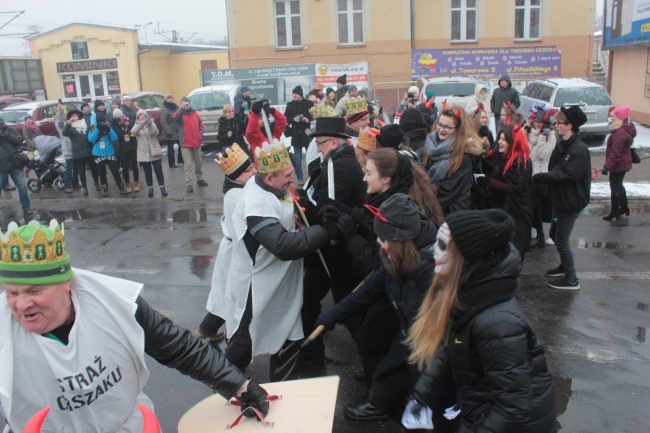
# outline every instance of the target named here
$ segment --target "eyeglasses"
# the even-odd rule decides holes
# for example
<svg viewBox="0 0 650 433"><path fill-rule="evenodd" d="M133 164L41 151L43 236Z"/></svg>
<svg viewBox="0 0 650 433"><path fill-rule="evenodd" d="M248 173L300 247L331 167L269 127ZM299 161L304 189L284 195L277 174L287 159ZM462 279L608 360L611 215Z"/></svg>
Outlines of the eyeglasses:
<svg viewBox="0 0 650 433"><path fill-rule="evenodd" d="M439 123L437 124L437 128L438 128L445 131L456 129L456 128L457 127L453 126L446 125Z"/></svg>
<svg viewBox="0 0 650 433"><path fill-rule="evenodd" d="M556 121L556 124L561 125L565 125L565 126L569 124L570 123L566 122Z"/></svg>
<svg viewBox="0 0 650 433"><path fill-rule="evenodd" d="M317 140L316 143L317 147L321 146L330 141L334 139L330 138L319 142Z"/></svg>

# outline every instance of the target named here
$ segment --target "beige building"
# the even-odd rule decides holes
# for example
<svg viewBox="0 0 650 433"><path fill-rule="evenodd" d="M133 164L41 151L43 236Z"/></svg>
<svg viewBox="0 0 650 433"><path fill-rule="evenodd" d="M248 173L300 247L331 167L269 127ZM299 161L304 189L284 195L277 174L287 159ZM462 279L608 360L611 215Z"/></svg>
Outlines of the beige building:
<svg viewBox="0 0 650 433"><path fill-rule="evenodd" d="M228 17L228 33L230 48L230 63L233 68L288 64L369 62L370 80L373 89L402 88L411 82L411 49L466 49L511 47L558 46L561 57L561 66L556 76L569 77L585 77L590 75L595 12L595 0L329 0L304 1L293 0L226 0ZM539 78L529 74L524 80ZM475 78L496 79L484 76Z"/></svg>
<svg viewBox="0 0 650 433"><path fill-rule="evenodd" d="M180 97L201 86L200 69L229 68L228 48L222 47L164 43L141 43L136 29L80 23L73 23L29 38L32 57L41 59L45 85L48 99L69 98L89 98L93 100L98 97L130 92L149 91L174 94Z"/></svg>

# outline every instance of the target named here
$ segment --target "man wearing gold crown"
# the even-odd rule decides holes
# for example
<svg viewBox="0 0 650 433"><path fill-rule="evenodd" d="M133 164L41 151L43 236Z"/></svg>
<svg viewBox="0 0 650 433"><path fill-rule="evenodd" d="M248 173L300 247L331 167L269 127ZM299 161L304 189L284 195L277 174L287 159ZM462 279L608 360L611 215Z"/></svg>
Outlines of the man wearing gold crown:
<svg viewBox="0 0 650 433"><path fill-rule="evenodd" d="M362 130L370 125L370 113L367 100L366 98L358 97L347 99L344 104L346 112L346 132L351 138L352 144L356 147L358 144L359 135Z"/></svg>
<svg viewBox="0 0 650 433"><path fill-rule="evenodd" d="M0 233L0 279L6 292L0 299L0 411L12 432L21 433L37 412L50 407L41 430L65 433L69 432L128 433L153 431L139 405L153 409L152 403L142 391L149 375L144 358L145 352L161 363L203 382L226 398L237 397L244 405L253 404L264 413L268 411L265 391L231 364L215 349L157 312L141 296L142 284L103 275L71 267L66 247L63 228L53 219L47 227L35 221L21 227L11 222L6 233Z"/></svg>
<svg viewBox="0 0 650 433"><path fill-rule="evenodd" d="M294 181L290 155L283 143L274 140L257 149L258 173L243 187L243 196L233 213L233 254L226 285L226 297L233 299L235 308L226 319L229 340L225 353L226 357L236 366L243 370L250 364L253 356L270 353L270 381L279 381L295 378L298 361L300 342L304 337L300 315L303 295L303 257L322 247L338 233L334 219L321 226L314 226L297 230L294 215L294 203L288 189Z"/></svg>
<svg viewBox="0 0 650 433"><path fill-rule="evenodd" d="M243 188L246 183L257 171L250 158L239 145L235 143L230 147L224 149L216 159L217 164L223 170L225 175L223 187L224 196L223 203L223 211L221 222L223 237L219 245L211 282L211 288L206 307L208 312L194 334L200 338L208 338L212 340L221 340L224 336L224 332L219 329L224 324L228 309L232 307L232 299L230 295L226 296L226 282L233 252L233 238L234 228L233 213L235 208L243 196Z"/></svg>
<svg viewBox="0 0 650 433"><path fill-rule="evenodd" d="M349 85L346 92L344 96L339 99L335 107L335 111L338 116L343 116L346 114L345 107L345 101L346 101L357 96L358 89L356 85Z"/></svg>

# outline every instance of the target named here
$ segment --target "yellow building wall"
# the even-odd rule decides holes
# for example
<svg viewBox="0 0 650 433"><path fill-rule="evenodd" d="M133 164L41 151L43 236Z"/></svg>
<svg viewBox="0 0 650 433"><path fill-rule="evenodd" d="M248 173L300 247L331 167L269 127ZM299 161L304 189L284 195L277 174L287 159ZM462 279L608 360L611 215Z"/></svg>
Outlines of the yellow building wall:
<svg viewBox="0 0 650 433"><path fill-rule="evenodd" d="M301 1L302 47L291 49L276 49L274 1L268 0L227 0L231 65L235 68L297 63L349 63L368 60L370 67L370 78L374 88L390 87L411 80L410 59L411 41L410 0L364 0L364 28L365 44L358 47L338 46L336 0ZM415 48L470 48L536 45L560 45L562 52L562 77L584 77L590 75L595 7L595 0L542 0L542 39L518 43L514 41L515 0L478 0L478 43L451 43L451 2L447 0L415 0Z"/></svg>
<svg viewBox="0 0 650 433"><path fill-rule="evenodd" d="M610 95L615 106L628 105L631 109L631 119L646 125L650 125L650 98L646 98L646 76L648 57L648 47L639 48L610 51L611 75L608 77L611 84L611 90Z"/></svg>
<svg viewBox="0 0 650 433"><path fill-rule="evenodd" d="M123 30L81 25L75 25L34 38L30 40L30 49L33 57L42 59L43 76L48 99L58 99L64 96L61 76L69 73L57 73L57 63L64 62L79 61L72 59L72 52L70 43L74 41L87 41L89 56L88 60L116 58L117 62L120 85L122 92L139 90L139 83L137 58L138 46L138 31L126 29Z"/></svg>
<svg viewBox="0 0 650 433"><path fill-rule="evenodd" d="M206 60L216 60L219 69L230 68L229 58L227 50L220 52L211 52L179 53L170 55L169 66L168 72L171 80L171 92L175 95L177 99L189 93L196 88L202 87L201 76L201 61Z"/></svg>

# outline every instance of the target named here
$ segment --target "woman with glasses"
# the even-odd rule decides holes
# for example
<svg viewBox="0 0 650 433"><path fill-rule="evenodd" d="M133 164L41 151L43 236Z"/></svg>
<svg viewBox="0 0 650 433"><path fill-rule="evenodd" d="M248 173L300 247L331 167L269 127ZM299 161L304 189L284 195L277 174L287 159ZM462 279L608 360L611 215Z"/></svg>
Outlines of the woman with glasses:
<svg viewBox="0 0 650 433"><path fill-rule="evenodd" d="M244 139L244 135L246 128L246 122L239 113L235 113L234 107L227 103L223 108L223 115L219 119L219 125L217 137L217 140L224 149L231 146L236 143L245 151L247 155L252 158L248 144Z"/></svg>
<svg viewBox="0 0 650 433"><path fill-rule="evenodd" d="M446 215L456 211L470 209L471 205L470 191L472 186L472 172L473 168L472 157L481 155L483 151L482 143L475 131L471 120L462 108L456 106L451 108L444 108L438 117L435 129L426 139L423 155L423 163L433 184L436 188L438 201Z"/></svg>
<svg viewBox="0 0 650 433"><path fill-rule="evenodd" d="M367 308L387 298L399 324L394 333L382 337L392 341L390 348L371 374L370 380L369 401L359 406L345 408L346 417L360 421L383 420L389 416L399 421L406 405L406 396L411 392L418 375L417 369L407 362L410 353L405 344L404 340L433 277L433 245L437 228L432 219L424 216L424 211L407 195L398 193L389 197L378 208L366 204L366 208L374 217L373 229L380 251L381 266L359 288L347 296L333 308L321 313L316 323L331 331L337 323L343 323L361 313Z"/></svg>

